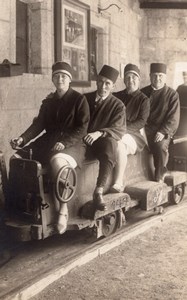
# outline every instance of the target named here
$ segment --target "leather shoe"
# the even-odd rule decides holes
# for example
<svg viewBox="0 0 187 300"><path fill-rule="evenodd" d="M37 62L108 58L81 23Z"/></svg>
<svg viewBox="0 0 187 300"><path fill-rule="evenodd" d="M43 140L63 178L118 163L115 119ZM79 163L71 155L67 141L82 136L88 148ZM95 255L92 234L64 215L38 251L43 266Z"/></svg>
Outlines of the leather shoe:
<svg viewBox="0 0 187 300"><path fill-rule="evenodd" d="M103 195L104 194L100 193L95 192L93 198L93 202L96 209L101 211L105 211L107 209L106 204L104 201L103 196Z"/></svg>

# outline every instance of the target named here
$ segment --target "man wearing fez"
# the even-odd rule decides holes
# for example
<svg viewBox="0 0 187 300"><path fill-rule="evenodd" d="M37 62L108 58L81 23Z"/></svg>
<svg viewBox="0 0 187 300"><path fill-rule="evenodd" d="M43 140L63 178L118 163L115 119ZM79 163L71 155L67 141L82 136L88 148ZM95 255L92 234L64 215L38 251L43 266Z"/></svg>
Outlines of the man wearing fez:
<svg viewBox="0 0 187 300"><path fill-rule="evenodd" d="M51 174L53 182L56 182L57 175L60 169L64 166L69 165L73 167L80 166L85 154L85 145L81 139L86 135L90 117L88 104L85 97L70 87L70 85L72 78L72 69L70 65L65 62L56 62L52 67L52 81L56 89L56 91L48 96L43 101L37 117L24 133L17 138L11 139L11 145L13 149L17 149L19 147L24 148L19 150L14 154L14 158L18 157L29 158L29 151L32 150L32 156L34 160L37 160L43 164L49 164L51 168ZM67 203L60 202L59 216L57 223L57 229L60 234L64 233L67 227L68 215ZM45 132L34 141L27 145L29 142L44 131Z"/></svg>
<svg viewBox="0 0 187 300"><path fill-rule="evenodd" d="M122 192L124 189L123 177L127 162L127 157L129 154L133 155L138 151L142 151L145 145L146 145L146 141L140 131L145 126L147 119L149 115L150 107L150 102L146 95L141 92L139 88L140 86L140 70L136 65L132 64L127 64L124 69L124 82L126 87L125 89L113 94L123 102L126 108L126 120L127 130L121 141L118 142L118 156L117 163L115 167L114 176L114 184L111 189L112 192Z"/></svg>
<svg viewBox="0 0 187 300"><path fill-rule="evenodd" d="M104 203L103 194L105 190L107 179L116 163L116 157L117 141L120 140L125 132L125 107L121 101L112 95L113 88L119 74L117 70L108 65L104 65L97 77L97 91L86 94L90 109L90 121L88 129L88 133L84 138L85 145L88 145L88 149L99 161L99 172L96 187L93 196L93 202L96 209L101 210L106 210L106 204Z"/></svg>
<svg viewBox="0 0 187 300"><path fill-rule="evenodd" d="M180 115L180 106L178 93L174 90L166 85L166 65L162 63L152 63L150 66L150 78L151 84L143 88L142 91L144 93L150 98L150 114L146 124L145 129L149 147L153 155L155 171L155 180L159 182L163 180L163 176L167 170L166 166L167 166L169 156L168 153L168 149L171 139L175 133L178 127Z"/></svg>

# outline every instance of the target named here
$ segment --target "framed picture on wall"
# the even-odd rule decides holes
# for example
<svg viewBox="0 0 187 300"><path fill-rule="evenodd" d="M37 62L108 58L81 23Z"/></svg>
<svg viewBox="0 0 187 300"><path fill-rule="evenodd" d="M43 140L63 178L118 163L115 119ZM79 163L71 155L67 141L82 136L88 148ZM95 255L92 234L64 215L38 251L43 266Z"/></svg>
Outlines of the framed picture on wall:
<svg viewBox="0 0 187 300"><path fill-rule="evenodd" d="M72 84L74 85L83 86L90 85L90 44L89 40L90 38L89 34L90 30L90 7L76 0L56 0L54 3L55 7L54 18L55 29L54 33L55 37L55 60L58 61L60 60L65 61L70 64L73 70L73 79Z"/></svg>

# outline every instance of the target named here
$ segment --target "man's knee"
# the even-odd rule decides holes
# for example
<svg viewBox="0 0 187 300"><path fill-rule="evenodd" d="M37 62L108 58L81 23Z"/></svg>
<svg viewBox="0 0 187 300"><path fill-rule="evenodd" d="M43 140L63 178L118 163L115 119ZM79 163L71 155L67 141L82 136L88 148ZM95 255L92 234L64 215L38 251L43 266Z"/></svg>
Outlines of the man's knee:
<svg viewBox="0 0 187 300"><path fill-rule="evenodd" d="M126 152L128 156L130 154L133 155L136 153L137 149L137 145L136 141L132 135L130 134L125 134L122 138L122 140L121 140L124 144L126 148Z"/></svg>
<svg viewBox="0 0 187 300"><path fill-rule="evenodd" d="M117 141L112 138L108 137L104 137L106 138L102 138L95 142L93 146L94 148L94 150L95 156L101 161L99 162L106 161L104 162L108 161L112 163L113 166L116 162L117 158Z"/></svg>
<svg viewBox="0 0 187 300"><path fill-rule="evenodd" d="M108 158L108 160L113 162L116 161L117 153L117 141L115 139L108 137L109 138L105 138L103 142L102 149L103 154Z"/></svg>

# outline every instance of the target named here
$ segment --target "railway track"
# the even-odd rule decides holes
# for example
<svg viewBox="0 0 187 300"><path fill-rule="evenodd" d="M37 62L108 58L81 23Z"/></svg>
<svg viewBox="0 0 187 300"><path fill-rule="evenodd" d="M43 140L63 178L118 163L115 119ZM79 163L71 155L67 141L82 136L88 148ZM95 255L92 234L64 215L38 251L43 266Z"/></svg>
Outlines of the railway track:
<svg viewBox="0 0 187 300"><path fill-rule="evenodd" d="M127 240L140 234L147 230L153 226L157 226L161 222L172 216L179 210L183 209L187 209L187 205L186 196L182 203L177 206L170 206L166 207L164 214L156 214L152 212L145 212L137 210L131 210L127 216L127 222L125 226L113 235L106 238L95 241L87 231L73 232L68 232L62 236L54 236L42 241L35 241L24 243L13 243L10 248L11 252L11 259L1 267L0 284L0 299L12 300L17 299L26 300L38 293L51 283L63 276L76 267L78 267L84 264L98 256L103 254L126 241Z"/></svg>

